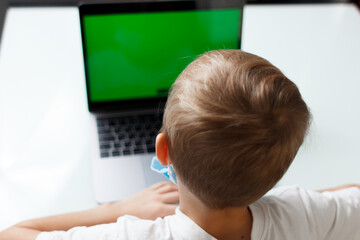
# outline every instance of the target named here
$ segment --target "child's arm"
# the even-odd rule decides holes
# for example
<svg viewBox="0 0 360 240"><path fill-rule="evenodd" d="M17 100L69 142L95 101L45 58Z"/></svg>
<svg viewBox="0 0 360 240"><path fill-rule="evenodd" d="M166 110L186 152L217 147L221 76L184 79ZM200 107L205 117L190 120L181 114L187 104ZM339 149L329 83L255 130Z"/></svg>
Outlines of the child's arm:
<svg viewBox="0 0 360 240"><path fill-rule="evenodd" d="M154 185L125 200L119 202L106 204L101 205L93 209L83 211L36 219L25 221L15 225L0 233L0 240L15 240L19 239L24 240L34 240L40 232L45 231L63 230L65 231L77 226L91 226L106 223L116 222L118 217L124 215L131 215L146 219L155 219L158 217L163 217L174 213L177 206L173 204L179 201L178 191L177 188L173 183L163 182Z"/></svg>
<svg viewBox="0 0 360 240"><path fill-rule="evenodd" d="M330 191L336 191L352 187L356 187L360 189L360 185L350 184L346 185L344 185L337 187L328 189L320 190L316 191L321 193L323 192Z"/></svg>

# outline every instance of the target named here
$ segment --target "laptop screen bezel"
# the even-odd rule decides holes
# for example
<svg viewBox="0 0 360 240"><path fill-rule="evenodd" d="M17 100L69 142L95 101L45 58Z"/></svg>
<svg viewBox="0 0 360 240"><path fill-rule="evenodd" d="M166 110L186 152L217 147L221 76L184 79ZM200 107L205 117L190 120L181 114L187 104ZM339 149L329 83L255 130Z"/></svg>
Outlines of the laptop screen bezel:
<svg viewBox="0 0 360 240"><path fill-rule="evenodd" d="M169 2L141 2L119 3L80 3L79 8L81 32L83 51L86 84L87 94L88 108L90 112L103 112L124 111L142 109L160 109L164 107L167 97L157 98L159 97L149 98L125 100L120 100L97 102L91 100L90 84L88 68L87 54L84 24L84 17L91 15L113 14L122 13L144 13L153 12L176 11L197 10L196 1L173 1ZM239 37L238 49L240 47L240 35Z"/></svg>

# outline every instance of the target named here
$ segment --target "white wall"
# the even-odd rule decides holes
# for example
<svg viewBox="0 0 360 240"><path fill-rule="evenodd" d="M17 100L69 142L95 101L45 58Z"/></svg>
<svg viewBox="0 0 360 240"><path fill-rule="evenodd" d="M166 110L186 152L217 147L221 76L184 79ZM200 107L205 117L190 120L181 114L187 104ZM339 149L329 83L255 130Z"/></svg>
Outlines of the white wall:
<svg viewBox="0 0 360 240"><path fill-rule="evenodd" d="M287 76L297 84L313 115L313 121L307 141L300 151L289 171L279 185L299 184L314 189L328 187L346 183L360 183L360 39L360 11L355 5L347 4L292 5L250 5L245 7L244 16L242 42L242 49L261 56L267 59L282 70Z"/></svg>

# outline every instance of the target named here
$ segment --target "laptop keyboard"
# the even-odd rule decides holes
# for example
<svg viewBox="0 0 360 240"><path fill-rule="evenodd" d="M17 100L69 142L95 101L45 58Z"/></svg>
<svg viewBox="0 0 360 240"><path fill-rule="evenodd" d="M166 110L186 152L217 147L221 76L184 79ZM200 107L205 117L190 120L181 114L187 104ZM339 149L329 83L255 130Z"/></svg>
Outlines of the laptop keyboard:
<svg viewBox="0 0 360 240"><path fill-rule="evenodd" d="M119 156L128 155L150 153L155 153L155 139L161 127L162 119L162 113L155 113L157 114L152 114L128 116L105 118L98 118L97 121L98 132L100 148L100 154L101 158L115 157Z"/></svg>

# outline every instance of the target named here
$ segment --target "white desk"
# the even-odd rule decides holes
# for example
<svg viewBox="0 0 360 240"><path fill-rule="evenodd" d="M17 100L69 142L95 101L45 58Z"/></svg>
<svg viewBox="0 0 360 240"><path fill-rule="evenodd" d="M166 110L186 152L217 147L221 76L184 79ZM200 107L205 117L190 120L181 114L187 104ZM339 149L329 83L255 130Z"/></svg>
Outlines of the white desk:
<svg viewBox="0 0 360 240"><path fill-rule="evenodd" d="M87 110L78 14L76 8L16 8L8 10L0 53L0 230L19 221L29 218L88 208L95 205L93 198L89 144L88 124L89 116ZM347 182L360 182L359 139L360 128L359 91L360 81L359 62L360 23L358 11L346 5L294 6L285 7L278 5L273 7L250 6L245 8L243 36L243 48L268 58L298 84L314 115L314 120L310 140L300 153L289 172L280 184L291 184L298 183L311 188L327 187Z"/></svg>
<svg viewBox="0 0 360 240"><path fill-rule="evenodd" d="M8 11L3 34L3 39L0 51L0 183L0 230L20 220L46 215L89 208L95 205L93 196L90 159L88 125L89 121L87 108L78 12L76 8L13 8Z"/></svg>
<svg viewBox="0 0 360 240"><path fill-rule="evenodd" d="M308 188L317 189L347 183L360 183L360 49L360 11L354 5L346 4L321 4L319 5L254 5L246 6L244 11L243 36L242 46L244 50L257 54L267 59L282 70L287 76L297 84L305 100L312 111L313 121L308 139L298 154L292 166L279 185L300 184Z"/></svg>

